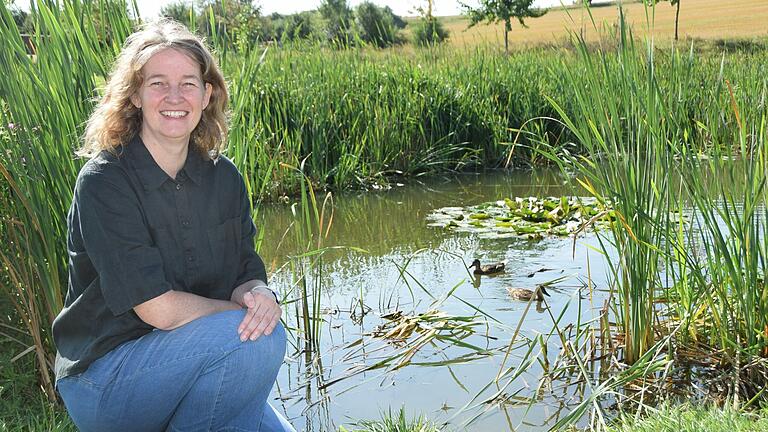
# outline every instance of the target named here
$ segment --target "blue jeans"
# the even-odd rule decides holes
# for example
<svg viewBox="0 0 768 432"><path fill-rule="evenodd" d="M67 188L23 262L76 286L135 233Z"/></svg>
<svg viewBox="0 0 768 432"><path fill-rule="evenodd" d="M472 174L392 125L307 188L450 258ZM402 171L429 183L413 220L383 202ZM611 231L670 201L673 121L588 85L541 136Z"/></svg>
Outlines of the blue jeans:
<svg viewBox="0 0 768 432"><path fill-rule="evenodd" d="M57 386L72 419L81 431L294 431L290 424L266 402L283 360L286 347L285 329L279 323L270 336L263 335L255 341L240 342L236 328L244 317L244 311L227 311L203 317L171 331L154 331L140 338L120 345L90 365L86 372L58 380Z"/></svg>

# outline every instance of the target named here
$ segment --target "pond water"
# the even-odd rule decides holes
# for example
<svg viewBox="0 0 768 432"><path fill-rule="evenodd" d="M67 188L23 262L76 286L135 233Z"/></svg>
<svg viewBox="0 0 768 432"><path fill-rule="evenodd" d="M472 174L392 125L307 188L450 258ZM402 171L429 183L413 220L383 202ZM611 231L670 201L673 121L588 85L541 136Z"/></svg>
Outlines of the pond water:
<svg viewBox="0 0 768 432"><path fill-rule="evenodd" d="M516 368L527 356L530 345L539 359L554 362L562 345L552 323L564 312L558 328L568 329L570 324L587 321L605 302L606 271L594 233L574 238L545 238L537 241L521 238L493 239L428 226L427 215L436 208L477 204L509 197L574 195L574 189L557 171L507 171L453 176L399 186L386 191L342 194L333 196L333 223L322 246L351 246L364 250L341 248L328 251L307 279L310 291L319 286L316 300L320 310L319 356L301 350L300 335L295 330L289 338L288 359L279 376L273 401L298 430L331 431L360 419L377 419L390 408L394 414L403 406L409 417L421 415L452 430L547 430L583 398L587 386L574 375L539 386L548 362L539 360L520 368L521 373L493 382L501 369ZM272 275L271 285L287 297L283 316L288 327L296 328L301 314L296 274L292 272L288 257L301 250L292 232L285 232L294 221L289 202L259 208L259 227L264 230L261 252ZM423 344L402 368L394 368L403 357L386 362L387 358L408 352L421 335L415 332L404 342L397 343L371 335L377 328L389 322L382 315L400 310L404 315L417 315L434 309L443 312L448 324L475 323L471 333L460 341L469 345L452 343L446 331ZM549 289L548 310L509 298L508 287L529 288L558 279ZM477 258L487 262L506 261L507 272L475 280L465 266ZM504 356L520 322L520 330L508 358ZM384 367L363 370L383 361ZM543 341L528 344L540 335ZM587 288L590 279L595 290Z"/></svg>

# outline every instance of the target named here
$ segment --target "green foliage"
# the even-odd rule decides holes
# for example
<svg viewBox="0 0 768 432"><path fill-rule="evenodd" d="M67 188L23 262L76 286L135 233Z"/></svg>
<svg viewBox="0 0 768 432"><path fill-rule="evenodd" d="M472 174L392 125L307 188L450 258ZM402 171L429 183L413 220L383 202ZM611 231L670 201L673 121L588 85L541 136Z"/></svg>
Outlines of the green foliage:
<svg viewBox="0 0 768 432"><path fill-rule="evenodd" d="M346 47L350 45L354 37L352 32L353 16L352 12L346 0L323 0L318 10L323 19L324 39L337 46Z"/></svg>
<svg viewBox="0 0 768 432"><path fill-rule="evenodd" d="M293 41L316 38L319 32L317 28L319 24L320 18L318 13L314 11L307 11L284 16L277 14L270 15L272 30L272 37L280 41Z"/></svg>
<svg viewBox="0 0 768 432"><path fill-rule="evenodd" d="M563 197L516 197L465 207L452 206L437 209L427 216L431 226L466 232L476 232L482 238L505 238L522 237L530 239L541 239L545 236L570 236L590 228L605 227L617 217L606 203L599 203L594 197Z"/></svg>
<svg viewBox="0 0 768 432"><path fill-rule="evenodd" d="M199 33L219 45L244 47L267 39L271 33L269 20L261 15L260 8L251 0L207 0L201 3L201 12L198 29Z"/></svg>
<svg viewBox="0 0 768 432"><path fill-rule="evenodd" d="M34 27L33 29L32 23L29 18L29 13L21 9L14 5L9 8L12 15L13 19L17 26L23 34L30 34L34 32Z"/></svg>
<svg viewBox="0 0 768 432"><path fill-rule="evenodd" d="M354 428L349 430L344 427L340 427L339 432L439 432L440 430L437 426L420 416L412 420L408 420L405 413L405 409L401 408L397 414L393 414L391 410L382 415L382 420L364 420L357 423Z"/></svg>
<svg viewBox="0 0 768 432"><path fill-rule="evenodd" d="M680 343L704 343L722 353L721 366L733 367L752 362L759 364L742 372L745 378L737 390L748 399L761 393L766 378L759 370L760 358L768 354L768 298L765 277L768 267L768 223L762 212L767 199L766 107L755 100L766 96L768 81L763 71L741 89L731 83L734 76L721 61L719 72L704 82L695 77L699 62L692 50L685 54L674 50L660 57L650 41L645 49L638 48L622 18L619 28L618 47L589 48L583 38L576 43L583 60L578 68L564 67L567 85L575 91L567 109L551 97L561 119L590 158L561 153L564 166L579 173L579 182L597 198L607 197L613 205L620 223L612 225L611 235L602 237L615 291L614 316L622 336L624 361L632 365L658 341L652 325L662 319L657 305L660 298L668 301L683 329L675 338ZM693 205L696 230L682 229L683 209ZM705 100L691 101L701 96L719 104L694 114ZM734 156L742 161L734 165Z"/></svg>
<svg viewBox="0 0 768 432"><path fill-rule="evenodd" d="M507 23L513 18L517 19L522 26L526 27L525 18L536 18L544 15L547 11L532 7L535 0L481 0L479 6L475 8L466 4L461 4L470 20L470 27L482 22L503 22Z"/></svg>
<svg viewBox="0 0 768 432"><path fill-rule="evenodd" d="M406 21L401 17L395 14L392 9L388 6L383 6L383 13L391 18L392 22L397 29L404 29L407 25Z"/></svg>
<svg viewBox="0 0 768 432"><path fill-rule="evenodd" d="M160 16L170 18L185 25L186 26L191 29L195 29L195 23L197 22L195 10L193 5L184 1L180 0L173 3L170 3L163 6L160 11Z"/></svg>
<svg viewBox="0 0 768 432"><path fill-rule="evenodd" d="M508 53L508 34L511 30L511 22L512 18L517 19L521 26L526 27L525 18L535 18L543 16L547 11L546 9L540 9L531 7L535 0L480 0L479 5L475 7L460 2L466 13L470 21L469 28L481 22L504 22L505 26L505 49Z"/></svg>
<svg viewBox="0 0 768 432"><path fill-rule="evenodd" d="M30 353L16 357L31 342L23 332L14 331L18 325L14 311L0 297L0 329L0 366L0 401L0 431L6 432L24 432L33 431L46 432L51 431L60 432L76 432L76 428L69 418L63 407L50 404L39 391L38 380L34 356Z"/></svg>
<svg viewBox="0 0 768 432"><path fill-rule="evenodd" d="M756 432L768 430L768 418L765 411L758 413L743 413L735 410L728 404L721 408L713 406L704 407L685 404L678 406L665 405L646 416L640 417L634 416L623 416L608 429L609 432L699 432L703 431L712 432Z"/></svg>
<svg viewBox="0 0 768 432"><path fill-rule="evenodd" d="M388 14L385 9L378 6L369 1L364 1L358 5L355 11L355 17L356 29L361 40L377 47L384 47L391 46L399 42L400 39L397 33L397 28L394 23L391 9Z"/></svg>
<svg viewBox="0 0 768 432"><path fill-rule="evenodd" d="M607 50L590 51L582 40L579 45L583 68L565 71L569 84L575 88L576 103L570 113L558 106L559 115L593 159L589 160L566 154L565 161L581 175L579 181L595 198L611 200L620 223L612 224L611 235L603 237L610 246L603 244L605 256L610 256L609 250L615 250L618 258L609 260L613 288L618 299L616 319L624 339L623 349L626 363L632 365L654 345L653 323L657 321L656 300L662 287L661 267L665 261L664 246L672 227L670 211L677 202L670 194L673 156L664 144L667 139L677 139L679 129L665 119L669 114L665 107L669 96L658 83L658 71L651 66L654 61L652 55L641 57L622 19L619 38L619 50L616 56Z"/></svg>
<svg viewBox="0 0 768 432"><path fill-rule="evenodd" d="M0 245L0 295L11 304L34 349L30 354L36 362L40 386L51 400L55 398L50 367L53 363L54 351L50 330L52 321L63 305L63 294L66 288L66 218L75 178L80 165L73 154L85 120L92 109L91 101L100 79L104 78L120 45L131 29L124 3L116 2L112 8L99 3L72 1L59 9L46 2L36 3L32 16L36 31L31 40L37 49L34 58L28 55L15 22L4 4L0 5L0 63L0 88L5 89L0 95L0 231L4 240ZM108 28L109 40L101 39Z"/></svg>
<svg viewBox="0 0 768 432"><path fill-rule="evenodd" d="M447 39L449 35L449 33L438 18L434 17L422 17L413 24L413 44L420 46L429 46L441 43Z"/></svg>

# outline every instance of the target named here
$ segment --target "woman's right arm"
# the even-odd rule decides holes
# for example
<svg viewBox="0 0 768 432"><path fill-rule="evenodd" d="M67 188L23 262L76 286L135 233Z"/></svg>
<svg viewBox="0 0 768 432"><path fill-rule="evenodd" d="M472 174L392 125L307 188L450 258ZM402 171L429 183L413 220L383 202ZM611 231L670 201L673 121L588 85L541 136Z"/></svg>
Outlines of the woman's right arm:
<svg viewBox="0 0 768 432"><path fill-rule="evenodd" d="M212 299L189 293L175 290L165 275L162 256L153 239L145 222L141 205L125 174L114 166L100 167L86 167L78 180L75 192L78 219L73 221L82 239L82 245L91 261L98 276L100 288L108 308L116 316L132 311L144 322L158 329L171 330L200 317L221 311L241 309L240 306L230 301Z"/></svg>
<svg viewBox="0 0 768 432"><path fill-rule="evenodd" d="M154 327L163 330L172 330L196 319L211 314L228 310L239 310L242 306L230 301L212 299L181 291L171 290L138 305L133 308L141 320Z"/></svg>

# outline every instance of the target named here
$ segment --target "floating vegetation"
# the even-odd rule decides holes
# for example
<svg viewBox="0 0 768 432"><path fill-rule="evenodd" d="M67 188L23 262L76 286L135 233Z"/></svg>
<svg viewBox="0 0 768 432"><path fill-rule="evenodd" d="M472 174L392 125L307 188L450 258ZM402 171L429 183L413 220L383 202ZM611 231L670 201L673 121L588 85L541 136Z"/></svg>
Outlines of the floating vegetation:
<svg viewBox="0 0 768 432"><path fill-rule="evenodd" d="M467 207L444 207L433 211L427 218L431 226L465 232L475 232L486 238L524 237L531 239L539 239L545 236L567 236L581 231L587 227L606 225L615 219L614 209L592 197L564 197L514 197Z"/></svg>
<svg viewBox="0 0 768 432"><path fill-rule="evenodd" d="M474 326L482 324L475 316L452 316L438 310L433 309L426 312L411 316L398 311L382 315L385 322L373 330L372 336L389 340L395 342L404 342L415 332L420 334L433 336L439 339L446 337L462 339L474 333Z"/></svg>
<svg viewBox="0 0 768 432"><path fill-rule="evenodd" d="M319 388L325 389L339 382L368 371L381 370L391 372L410 365L432 367L440 367L466 363L493 355L491 350L465 341L470 336L477 335L476 327L488 328L488 321L480 315L462 316L451 315L433 308L425 312L412 315L397 311L381 315L383 322L369 333L345 346L346 353L342 362L351 366L340 375L322 383ZM430 351L424 359L414 362L414 358L424 347L429 347ZM456 347L463 349L461 354L453 352ZM480 334L489 340L494 337ZM440 357L434 360L433 356Z"/></svg>

